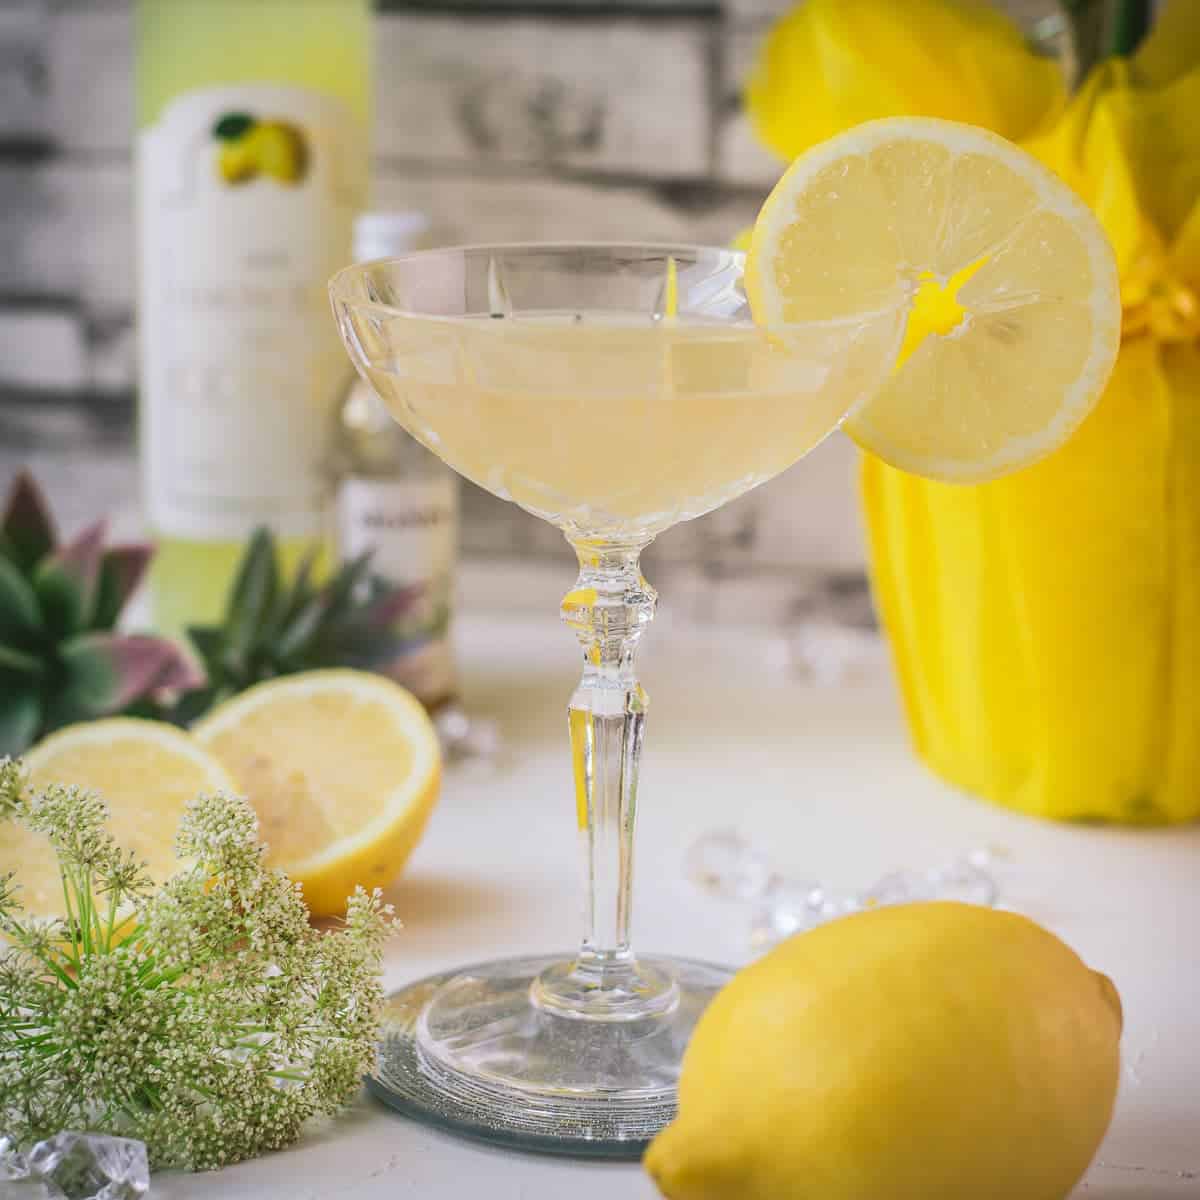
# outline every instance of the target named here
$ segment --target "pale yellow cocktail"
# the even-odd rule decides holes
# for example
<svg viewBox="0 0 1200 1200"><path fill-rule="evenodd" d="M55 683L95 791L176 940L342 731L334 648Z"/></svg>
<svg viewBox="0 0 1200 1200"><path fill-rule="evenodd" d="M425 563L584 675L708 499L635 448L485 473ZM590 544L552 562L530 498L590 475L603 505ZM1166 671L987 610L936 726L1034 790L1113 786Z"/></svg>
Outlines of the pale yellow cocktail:
<svg viewBox="0 0 1200 1200"><path fill-rule="evenodd" d="M603 537L652 534L718 506L787 468L833 430L856 399L875 384L901 330L902 312L865 328L861 321L809 325L786 336L771 337L755 325L589 310L521 315L514 318L411 319L390 332L390 355L368 359L367 375L398 421L460 473L496 494L573 531Z"/></svg>

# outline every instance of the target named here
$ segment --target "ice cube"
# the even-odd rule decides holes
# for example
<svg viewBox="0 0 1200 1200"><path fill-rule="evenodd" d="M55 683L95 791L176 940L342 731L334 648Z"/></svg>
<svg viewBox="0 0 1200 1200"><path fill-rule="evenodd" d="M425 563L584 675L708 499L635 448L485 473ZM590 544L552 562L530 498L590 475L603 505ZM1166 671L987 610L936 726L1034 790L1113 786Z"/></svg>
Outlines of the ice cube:
<svg viewBox="0 0 1200 1200"><path fill-rule="evenodd" d="M65 1131L34 1146L27 1157L28 1177L40 1181L47 1200L139 1200L148 1193L151 1180L146 1145L136 1140L106 1135Z"/></svg>
<svg viewBox="0 0 1200 1200"><path fill-rule="evenodd" d="M29 1179L29 1170L26 1158L22 1155L13 1141L8 1136L0 1135L0 1183L23 1181ZM16 1196L16 1190L0 1187L0 1200L6 1200L9 1194Z"/></svg>
<svg viewBox="0 0 1200 1200"><path fill-rule="evenodd" d="M772 872L764 855L734 828L724 828L705 833L694 842L686 854L684 865L685 873L691 882L705 890L725 898L744 901L756 899L764 895L772 878Z"/></svg>
<svg viewBox="0 0 1200 1200"><path fill-rule="evenodd" d="M990 907L995 905L998 897L998 888L995 878L981 864L983 860L978 851L945 865L921 871L903 870L893 872L878 880L864 895L865 906L874 907L928 901L956 901Z"/></svg>

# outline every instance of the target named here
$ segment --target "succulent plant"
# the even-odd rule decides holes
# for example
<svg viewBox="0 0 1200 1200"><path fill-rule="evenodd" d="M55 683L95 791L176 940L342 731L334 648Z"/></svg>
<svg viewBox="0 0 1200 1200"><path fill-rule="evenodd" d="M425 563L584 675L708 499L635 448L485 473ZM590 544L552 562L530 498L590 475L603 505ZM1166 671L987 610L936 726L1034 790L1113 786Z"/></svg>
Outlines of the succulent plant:
<svg viewBox="0 0 1200 1200"><path fill-rule="evenodd" d="M197 688L204 680L189 657L175 644L159 637L116 633L122 609L140 581L154 551L148 544L105 546L106 522L98 521L61 546L43 494L29 473L22 471L13 483L0 516L0 756L19 754L38 737L65 724L124 711L139 703L157 703L164 695Z"/></svg>
<svg viewBox="0 0 1200 1200"><path fill-rule="evenodd" d="M172 717L187 724L219 702L263 680L320 667L348 666L366 669L377 668L395 656L401 647L395 632L397 619L418 601L422 587L394 587L370 572L370 551L347 562L323 583L316 580L317 550L306 556L290 580L284 578L273 536L263 527L252 535L227 599L225 617L219 626L189 626L187 633L207 671L207 686L183 697Z"/></svg>

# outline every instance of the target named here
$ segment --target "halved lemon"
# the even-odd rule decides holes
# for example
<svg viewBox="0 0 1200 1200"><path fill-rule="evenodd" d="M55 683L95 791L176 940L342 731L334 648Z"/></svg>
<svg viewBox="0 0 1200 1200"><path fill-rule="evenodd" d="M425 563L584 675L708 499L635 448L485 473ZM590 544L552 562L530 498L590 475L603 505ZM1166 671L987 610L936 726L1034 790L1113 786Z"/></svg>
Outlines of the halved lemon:
<svg viewBox="0 0 1200 1200"><path fill-rule="evenodd" d="M221 705L194 727L193 737L224 764L256 809L269 861L303 884L306 902L314 915L340 914L357 884L369 888L390 883L419 841L439 792L440 753L436 732L422 705L407 691L387 678L352 670L321 670L292 675L257 685Z"/></svg>
<svg viewBox="0 0 1200 1200"><path fill-rule="evenodd" d="M1066 441L1095 405L1109 377L1119 345L1121 312L1116 264L1105 234L1089 210L1060 179L1019 147L981 128L928 118L894 118L864 123L813 148L795 161L766 200L754 227L745 277L755 319L769 327L856 316L867 322L898 309L908 310L908 329L897 368L882 388L850 413L844 427L859 444L900 469L935 478L973 483L1003 475L1039 459Z"/></svg>
<svg viewBox="0 0 1200 1200"><path fill-rule="evenodd" d="M51 784L75 785L97 793L110 809L109 829L121 847L132 851L146 863L152 880L160 883L180 869L172 847L185 804L200 794L222 792L237 794L236 784L217 759L179 729L159 722L127 718L111 718L67 727L42 740L25 758L31 790ZM0 875L14 870L21 903L28 912L42 916L63 915L63 898L57 860L46 838L12 823L0 823Z"/></svg>

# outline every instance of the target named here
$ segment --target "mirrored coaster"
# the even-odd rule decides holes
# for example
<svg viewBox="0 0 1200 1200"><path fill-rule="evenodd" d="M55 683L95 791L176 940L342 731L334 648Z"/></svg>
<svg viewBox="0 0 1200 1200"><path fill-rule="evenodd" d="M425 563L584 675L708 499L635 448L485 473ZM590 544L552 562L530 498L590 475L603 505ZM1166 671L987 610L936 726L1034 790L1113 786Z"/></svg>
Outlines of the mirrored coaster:
<svg viewBox="0 0 1200 1200"><path fill-rule="evenodd" d="M637 961L644 977L670 981L670 999L647 1018L590 1020L543 1002L542 977L562 971L565 955L502 960L432 976L392 993L387 1003L376 1072L366 1080L370 1091L390 1107L417 1120L470 1138L529 1151L599 1158L637 1160L656 1133L673 1119L676 1109L676 1086L682 1051L703 1009L732 975L731 970L692 960L654 957Z"/></svg>

